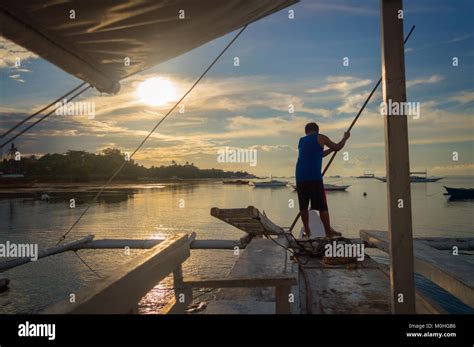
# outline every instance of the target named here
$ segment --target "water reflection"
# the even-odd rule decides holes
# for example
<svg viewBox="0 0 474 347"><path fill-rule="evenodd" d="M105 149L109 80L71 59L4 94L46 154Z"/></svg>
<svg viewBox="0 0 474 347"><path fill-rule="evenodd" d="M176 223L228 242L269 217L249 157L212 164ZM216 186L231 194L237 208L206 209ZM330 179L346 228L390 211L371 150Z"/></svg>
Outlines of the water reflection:
<svg viewBox="0 0 474 347"><path fill-rule="evenodd" d="M297 195L290 188L276 189L257 189L247 186L233 186L210 181L155 184L112 185L92 207L66 240L71 241L88 234L94 234L96 239L111 238L155 238L183 232L197 232L197 239L238 239L244 235L241 231L210 216L210 207L229 208L255 206L265 212L270 219L281 226L289 226L298 212ZM54 245L58 239L75 221L101 187L76 187L36 188L32 195L14 196L0 193L0 244L8 240L13 242L38 243L40 249ZM44 259L9 271L11 291L0 294L0 313L35 312L91 284L96 278L71 252ZM360 229L387 230L386 185L378 181L350 179L345 179L337 184L351 184L346 193L328 193L327 197L333 225L348 237L358 237ZM433 236L471 237L473 228L473 202L459 201L451 202L441 193L443 183L412 185L412 200L414 235L418 237ZM185 276L202 277L218 277L227 275L235 260L233 251L193 251L191 257L184 265ZM131 258L117 250L81 250L81 255L96 271L105 276ZM166 280L145 297L142 303L144 312L154 312L170 294ZM44 192L51 196L50 203L38 200ZM75 209L68 208L71 197L78 201ZM459 183L465 186L472 186L471 180ZM138 255L140 251L133 250L131 257ZM299 230L301 224L297 223L295 230Z"/></svg>

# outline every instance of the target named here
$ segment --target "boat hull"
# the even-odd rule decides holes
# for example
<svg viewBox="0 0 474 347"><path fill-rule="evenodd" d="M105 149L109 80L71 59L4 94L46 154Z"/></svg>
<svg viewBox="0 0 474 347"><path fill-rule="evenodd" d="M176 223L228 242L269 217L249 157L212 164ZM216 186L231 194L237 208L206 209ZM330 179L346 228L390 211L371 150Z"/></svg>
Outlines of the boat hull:
<svg viewBox="0 0 474 347"><path fill-rule="evenodd" d="M425 183L436 182L444 178L442 177L434 177L430 178L416 177L411 177L410 180L411 183ZM387 182L387 178L383 177L374 177L378 180L383 182Z"/></svg>
<svg viewBox="0 0 474 347"><path fill-rule="evenodd" d="M239 180L235 180L237 181L224 181L221 183L228 185L248 185L249 183L249 181Z"/></svg>
<svg viewBox="0 0 474 347"><path fill-rule="evenodd" d="M471 189L461 188L453 188L444 186L448 194L452 200L459 199L474 199L474 189L470 188Z"/></svg>

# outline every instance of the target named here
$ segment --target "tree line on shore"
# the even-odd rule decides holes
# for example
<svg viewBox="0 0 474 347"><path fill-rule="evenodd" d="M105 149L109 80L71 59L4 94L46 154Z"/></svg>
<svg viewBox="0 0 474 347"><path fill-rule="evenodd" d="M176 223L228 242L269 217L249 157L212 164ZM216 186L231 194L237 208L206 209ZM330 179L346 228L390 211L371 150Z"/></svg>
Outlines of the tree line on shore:
<svg viewBox="0 0 474 347"><path fill-rule="evenodd" d="M154 166L147 168L131 159L127 161L126 154L117 149L107 148L99 154L90 153L85 151L74 151L70 150L63 154L46 154L38 158L34 155L22 157L20 161L13 158L5 159L0 163L0 171L4 173L21 173L28 177L35 178L40 181L90 181L107 179L125 162L124 166L115 179L120 180L172 179L176 178L187 179L220 178L253 178L254 176L245 171L225 171L221 169L200 169L192 163L179 164L173 160L170 165Z"/></svg>

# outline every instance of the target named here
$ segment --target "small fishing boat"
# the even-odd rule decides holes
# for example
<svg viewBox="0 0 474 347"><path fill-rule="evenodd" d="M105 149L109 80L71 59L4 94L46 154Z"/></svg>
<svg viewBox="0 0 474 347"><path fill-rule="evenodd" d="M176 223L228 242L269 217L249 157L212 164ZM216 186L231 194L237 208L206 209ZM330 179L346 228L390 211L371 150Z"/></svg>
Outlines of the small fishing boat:
<svg viewBox="0 0 474 347"><path fill-rule="evenodd" d="M269 187L267 188L279 187L283 187L287 186L288 182L275 180L271 179L273 180L268 181L258 182L251 182L250 185L252 185L256 188L264 188Z"/></svg>
<svg viewBox="0 0 474 347"><path fill-rule="evenodd" d="M436 182L444 178L445 177L428 177L427 175L427 171L423 171L425 172L410 172L410 182L413 183L423 183ZM383 182L387 182L387 178L385 177L374 177L378 180ZM422 175L423 176L418 176L418 175Z"/></svg>
<svg viewBox="0 0 474 347"><path fill-rule="evenodd" d="M474 199L474 189L472 188L456 188L448 187L444 186L447 192L447 196L448 194L452 200L461 199Z"/></svg>
<svg viewBox="0 0 474 347"><path fill-rule="evenodd" d="M28 188L33 186L36 181L35 179L27 178L22 174L8 174L0 173L0 189L11 188Z"/></svg>
<svg viewBox="0 0 474 347"><path fill-rule="evenodd" d="M340 185L328 184L324 184L324 189L327 191L347 191L345 190L351 186L349 185ZM296 186L295 184L291 184L291 187L295 190L296 190Z"/></svg>
<svg viewBox="0 0 474 347"><path fill-rule="evenodd" d="M345 190L351 186L349 185L340 185L328 184L324 184L324 189L327 191L347 191Z"/></svg>
<svg viewBox="0 0 474 347"><path fill-rule="evenodd" d="M235 180L226 180L222 181L223 184L236 185L248 185L249 183L249 181L247 180L242 180L239 179Z"/></svg>
<svg viewBox="0 0 474 347"><path fill-rule="evenodd" d="M444 178L445 177L430 177L414 176L410 176L410 182L413 183L423 183L436 182ZM387 182L387 178L385 177L374 177L378 180L383 182Z"/></svg>
<svg viewBox="0 0 474 347"><path fill-rule="evenodd" d="M369 173L365 173L361 176L357 176L354 178L363 179L376 178L374 174Z"/></svg>

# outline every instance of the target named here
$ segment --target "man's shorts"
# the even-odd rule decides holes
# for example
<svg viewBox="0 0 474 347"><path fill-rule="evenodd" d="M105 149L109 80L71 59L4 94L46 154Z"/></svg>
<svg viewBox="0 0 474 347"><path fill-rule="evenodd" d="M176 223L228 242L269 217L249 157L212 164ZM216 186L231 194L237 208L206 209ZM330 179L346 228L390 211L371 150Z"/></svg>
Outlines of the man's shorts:
<svg viewBox="0 0 474 347"><path fill-rule="evenodd" d="M307 210L310 202L311 202L311 209L322 211L326 211L328 210L324 185L322 179L317 181L305 181L297 183L297 191L300 211Z"/></svg>

